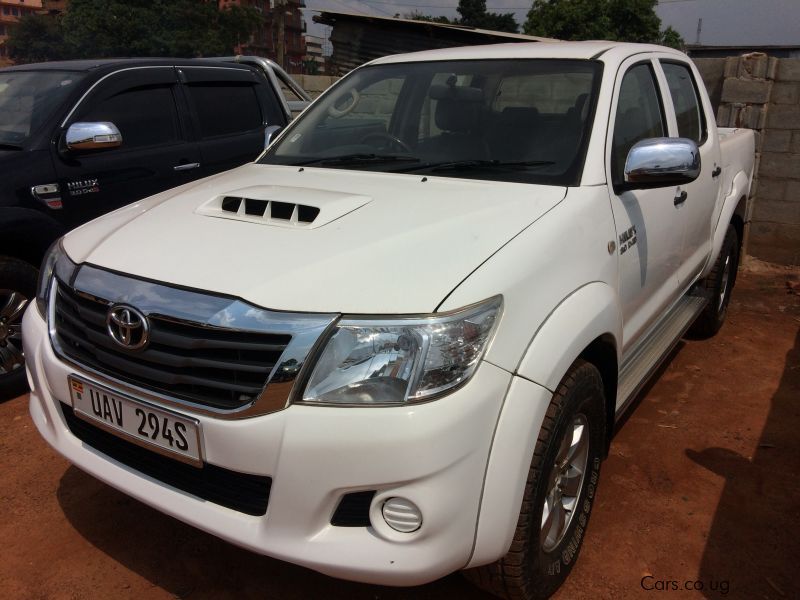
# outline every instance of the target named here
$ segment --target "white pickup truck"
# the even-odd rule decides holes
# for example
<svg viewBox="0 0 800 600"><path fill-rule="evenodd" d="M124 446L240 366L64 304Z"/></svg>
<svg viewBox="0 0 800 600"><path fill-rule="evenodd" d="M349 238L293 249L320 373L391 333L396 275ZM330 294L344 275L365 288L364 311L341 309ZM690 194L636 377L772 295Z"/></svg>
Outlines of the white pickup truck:
<svg viewBox="0 0 800 600"><path fill-rule="evenodd" d="M508 598L545 598L561 584L575 562L586 528L614 424L664 357L687 330L706 337L720 329L735 280L754 160L753 132L718 129L698 72L685 55L663 47L609 42L561 42L446 49L378 59L344 77L276 138L257 162L162 193L111 213L68 234L51 249L43 265L37 302L23 317L32 418L44 439L78 467L151 506L245 548L342 578L388 585L420 585L460 569L489 591Z"/></svg>

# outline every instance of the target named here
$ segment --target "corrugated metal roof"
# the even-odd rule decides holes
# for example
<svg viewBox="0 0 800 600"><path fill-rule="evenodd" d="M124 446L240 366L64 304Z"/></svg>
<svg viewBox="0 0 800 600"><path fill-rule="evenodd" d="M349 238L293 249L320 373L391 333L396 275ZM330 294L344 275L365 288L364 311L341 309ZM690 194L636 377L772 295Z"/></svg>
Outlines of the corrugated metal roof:
<svg viewBox="0 0 800 600"><path fill-rule="evenodd" d="M464 26L416 20L373 16L343 12L324 11L312 18L316 22L332 26L331 41L333 45L332 66L335 74L343 74L369 61L388 55L434 49L508 42L553 42L558 40L512 33L487 30Z"/></svg>

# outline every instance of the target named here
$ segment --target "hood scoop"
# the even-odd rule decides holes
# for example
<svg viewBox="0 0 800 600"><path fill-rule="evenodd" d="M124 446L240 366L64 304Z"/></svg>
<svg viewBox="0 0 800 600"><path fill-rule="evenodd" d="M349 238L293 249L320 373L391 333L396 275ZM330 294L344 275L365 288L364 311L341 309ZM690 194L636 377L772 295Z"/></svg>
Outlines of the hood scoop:
<svg viewBox="0 0 800 600"><path fill-rule="evenodd" d="M309 188L295 188L276 186L259 186L229 192L214 198L197 209L196 213L208 216L232 219L267 225L291 228L313 229L331 222L363 206L371 201L371 197Z"/></svg>

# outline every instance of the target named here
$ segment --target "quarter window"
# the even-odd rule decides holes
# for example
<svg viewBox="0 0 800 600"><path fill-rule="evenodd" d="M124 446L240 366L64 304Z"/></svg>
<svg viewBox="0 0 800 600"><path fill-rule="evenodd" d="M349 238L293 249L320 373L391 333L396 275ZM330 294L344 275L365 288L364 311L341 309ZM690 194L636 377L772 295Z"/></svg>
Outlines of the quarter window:
<svg viewBox="0 0 800 600"><path fill-rule="evenodd" d="M691 72L687 66L678 63L662 62L662 66L668 84L676 115L679 136L691 139L699 144L704 137L704 128L698 95Z"/></svg>
<svg viewBox="0 0 800 600"><path fill-rule="evenodd" d="M612 144L611 161L612 183L618 185L624 182L624 167L628 153L634 144L644 139L665 136L666 131L661 103L652 67L648 64L639 64L628 70L624 77L620 88Z"/></svg>

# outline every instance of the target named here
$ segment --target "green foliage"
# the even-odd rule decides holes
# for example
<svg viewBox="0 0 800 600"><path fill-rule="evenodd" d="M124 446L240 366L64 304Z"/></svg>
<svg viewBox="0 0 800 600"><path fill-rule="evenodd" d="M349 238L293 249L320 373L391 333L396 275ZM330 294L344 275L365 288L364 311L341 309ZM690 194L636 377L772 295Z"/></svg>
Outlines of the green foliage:
<svg viewBox="0 0 800 600"><path fill-rule="evenodd" d="M460 0L457 10L461 16L459 24L478 28L515 33L519 30L512 13L491 13L487 11L485 0Z"/></svg>
<svg viewBox="0 0 800 600"><path fill-rule="evenodd" d="M661 32L661 22L655 12L656 0L535 0L523 28L526 34L569 40L605 39L631 42L660 43L674 47L680 47L684 44L679 34L670 27Z"/></svg>
<svg viewBox="0 0 800 600"><path fill-rule="evenodd" d="M680 34L669 25L665 30L661 32L661 39L660 43L665 46L681 50L683 50L685 46L685 42Z"/></svg>
<svg viewBox="0 0 800 600"><path fill-rule="evenodd" d="M233 6L219 11L217 3L200 0L71 0L68 11L62 19L47 15L35 17L36 21L24 27L17 27L12 33L14 58L21 63L56 58L144 57L149 56L178 57L194 57L231 54L237 43L246 42L262 21L262 15L252 7ZM40 45L35 43L35 32L47 32Z"/></svg>
<svg viewBox="0 0 800 600"><path fill-rule="evenodd" d="M7 44L10 58L18 64L54 60L60 60L72 58L64 42L59 18L48 15L33 14L21 17L18 23L10 30Z"/></svg>
<svg viewBox="0 0 800 600"><path fill-rule="evenodd" d="M417 11L404 15L405 18L432 22L467 26L484 29L514 33L518 32L518 26L512 13L492 13L487 11L485 0L460 0L457 9L461 18L451 20L444 16L432 16L423 14Z"/></svg>

